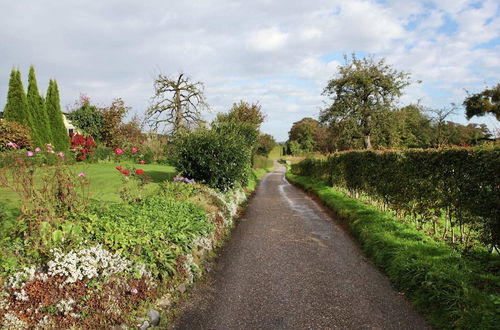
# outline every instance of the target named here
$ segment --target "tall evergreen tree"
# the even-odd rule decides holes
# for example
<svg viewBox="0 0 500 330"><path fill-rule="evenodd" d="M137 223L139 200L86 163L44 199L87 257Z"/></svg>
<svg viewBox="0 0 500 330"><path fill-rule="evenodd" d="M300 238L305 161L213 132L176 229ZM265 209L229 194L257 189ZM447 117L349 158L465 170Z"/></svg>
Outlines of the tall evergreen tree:
<svg viewBox="0 0 500 330"><path fill-rule="evenodd" d="M39 146L52 142L51 130L43 98L39 93L34 69L31 65L28 77L28 90L27 95L28 107L32 121L33 126L32 127L34 134L34 143Z"/></svg>
<svg viewBox="0 0 500 330"><path fill-rule="evenodd" d="M69 145L69 137L66 129L64 125L63 116L61 111L59 93L57 83L56 81L51 79L49 82L49 85L45 102L46 109L52 134L52 141L54 146L56 150L64 150L68 149Z"/></svg>
<svg viewBox="0 0 500 330"><path fill-rule="evenodd" d="M19 70L13 69L10 76L9 87L7 98L7 103L4 109L4 117L6 120L18 123L26 127L31 128L31 122L32 122L29 111L27 102L27 98L22 84L21 75Z"/></svg>

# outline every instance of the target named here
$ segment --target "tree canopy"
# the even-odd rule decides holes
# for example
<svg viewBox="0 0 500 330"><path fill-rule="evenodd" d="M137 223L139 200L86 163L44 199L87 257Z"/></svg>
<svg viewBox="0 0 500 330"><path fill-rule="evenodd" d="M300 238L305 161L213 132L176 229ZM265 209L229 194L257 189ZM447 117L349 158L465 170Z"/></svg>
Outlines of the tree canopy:
<svg viewBox="0 0 500 330"><path fill-rule="evenodd" d="M410 84L408 73L398 71L386 64L384 59L377 62L371 57L359 59L353 54L350 60L345 56L345 64L338 67L339 73L337 77L329 81L323 92L327 96L333 101L331 105L321 111L320 116L320 122L339 127L337 129L347 130L353 139L358 136L363 138L365 148L370 149L372 145L371 137L376 127L381 121L381 115L392 110L403 89Z"/></svg>
<svg viewBox="0 0 500 330"><path fill-rule="evenodd" d="M489 113L495 115L496 119L500 121L500 84L497 84L496 86L490 89L486 89L479 93L473 94L468 97L464 100L463 105L465 106L467 119L470 119L475 116L482 116Z"/></svg>

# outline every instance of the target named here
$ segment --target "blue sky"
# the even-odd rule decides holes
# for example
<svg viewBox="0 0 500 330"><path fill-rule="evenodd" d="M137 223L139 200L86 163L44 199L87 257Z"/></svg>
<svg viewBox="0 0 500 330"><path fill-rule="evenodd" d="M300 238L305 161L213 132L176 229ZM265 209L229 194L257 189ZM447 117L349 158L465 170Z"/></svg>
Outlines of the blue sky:
<svg viewBox="0 0 500 330"><path fill-rule="evenodd" d="M44 91L50 78L58 79L63 107L71 106L83 92L99 105L109 105L114 98L121 97L132 109L131 114L143 114L153 94L153 79L159 73L174 76L180 71L205 84L205 92L212 111L205 118L213 118L216 112L227 111L233 103L242 100L260 103L268 118L262 129L280 141L286 140L291 125L305 116L316 117L327 100L320 94L330 78L335 77L338 65L343 63L343 54L372 55L377 59L383 58L397 70L409 72L416 83L407 88L399 104L419 103L430 108L444 108L452 103L461 104L469 91L475 93L500 82L500 4L499 0L479 1L455 0L428 1L408 0L387 0L381 1L353 0L223 1L219 0L177 1L151 0L143 2L121 0L68 2L63 0L33 1L0 1L0 104L5 101L10 70L14 67L20 68L26 82L29 65L35 64L39 85ZM492 117L474 118L471 122L486 123L493 130L499 130L500 124ZM466 124L463 108L449 119Z"/></svg>

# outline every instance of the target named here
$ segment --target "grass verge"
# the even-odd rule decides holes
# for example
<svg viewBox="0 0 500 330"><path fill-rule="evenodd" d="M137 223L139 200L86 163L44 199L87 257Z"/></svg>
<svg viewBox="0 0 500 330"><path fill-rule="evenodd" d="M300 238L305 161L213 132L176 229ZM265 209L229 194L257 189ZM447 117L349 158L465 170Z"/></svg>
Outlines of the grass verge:
<svg viewBox="0 0 500 330"><path fill-rule="evenodd" d="M286 176L289 181L306 190L314 192L321 200L341 218L347 221L354 235L364 251L388 276L397 290L405 293L417 310L424 314L433 325L441 329L497 329L500 322L500 293L490 290L480 290L474 282L474 273L476 266L469 262L456 251L444 243L435 241L410 226L395 219L388 213L380 211L359 201L346 197L321 181L287 172Z"/></svg>

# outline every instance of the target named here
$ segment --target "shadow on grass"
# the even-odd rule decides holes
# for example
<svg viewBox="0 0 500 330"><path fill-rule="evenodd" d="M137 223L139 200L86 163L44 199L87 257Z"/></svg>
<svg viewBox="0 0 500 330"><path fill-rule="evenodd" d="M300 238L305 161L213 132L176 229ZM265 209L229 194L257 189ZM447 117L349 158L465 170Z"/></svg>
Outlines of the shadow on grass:
<svg viewBox="0 0 500 330"><path fill-rule="evenodd" d="M170 181L174 178L176 174L175 172L171 172L159 171L152 170L150 171L144 171L144 174L151 178L151 181L156 183L160 183L166 181Z"/></svg>

